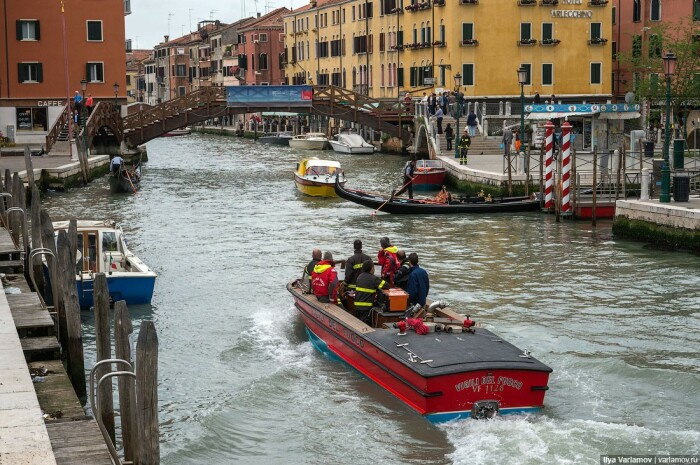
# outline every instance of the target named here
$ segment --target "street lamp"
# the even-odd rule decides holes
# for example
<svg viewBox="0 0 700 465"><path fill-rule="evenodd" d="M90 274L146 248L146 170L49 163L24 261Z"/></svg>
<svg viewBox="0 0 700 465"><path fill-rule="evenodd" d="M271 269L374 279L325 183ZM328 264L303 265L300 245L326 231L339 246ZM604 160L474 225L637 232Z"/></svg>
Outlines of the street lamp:
<svg viewBox="0 0 700 465"><path fill-rule="evenodd" d="M665 136L663 152L663 162L661 172L661 192L659 198L660 203L670 203L670 176L669 159L670 137L670 112L671 90L671 78L675 72L676 62L676 58L675 54L671 52L667 52L663 58L666 81L666 109L665 132Z"/></svg>
<svg viewBox="0 0 700 465"><path fill-rule="evenodd" d="M460 140L459 123L459 118L462 112L461 105L462 101L460 92L459 92L462 82L462 77L459 72L454 75L455 89L456 114L455 141L455 158L460 158L460 152L458 140Z"/></svg>
<svg viewBox="0 0 700 465"><path fill-rule="evenodd" d="M528 76L528 72L526 68L521 66L517 71L518 81L520 85L521 89L520 101L521 105L520 118L520 135L521 149L525 155L524 165L524 169L526 176L526 196L528 193L528 183L527 176L529 165L528 167L529 162L525 147L524 113L524 86L527 81ZM509 173L510 171L510 159L509 161Z"/></svg>

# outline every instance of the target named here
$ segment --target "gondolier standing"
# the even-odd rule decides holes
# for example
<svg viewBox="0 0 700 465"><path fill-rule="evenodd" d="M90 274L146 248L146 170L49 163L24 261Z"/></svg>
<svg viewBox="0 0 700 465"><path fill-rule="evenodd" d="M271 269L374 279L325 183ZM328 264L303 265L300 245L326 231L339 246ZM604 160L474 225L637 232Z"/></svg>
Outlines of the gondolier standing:
<svg viewBox="0 0 700 465"><path fill-rule="evenodd" d="M467 165L467 160L468 150L471 144L471 138L468 133L468 129L466 127L459 143L460 155L460 165Z"/></svg>
<svg viewBox="0 0 700 465"><path fill-rule="evenodd" d="M416 165L416 161L413 159L406 163L403 169L403 182L404 184L401 189L397 192L392 192L391 197L399 196L408 190L408 195L409 199L413 199L413 182L415 178L414 174Z"/></svg>

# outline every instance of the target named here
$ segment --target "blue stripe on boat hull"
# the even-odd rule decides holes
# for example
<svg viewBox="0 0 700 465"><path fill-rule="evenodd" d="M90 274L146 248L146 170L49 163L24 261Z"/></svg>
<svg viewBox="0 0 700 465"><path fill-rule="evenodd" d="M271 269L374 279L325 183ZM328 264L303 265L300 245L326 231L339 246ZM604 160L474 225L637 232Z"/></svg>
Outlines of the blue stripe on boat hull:
<svg viewBox="0 0 700 465"><path fill-rule="evenodd" d="M453 420L462 419L467 419L471 418L471 410L463 411L436 413L423 415L432 423L441 423ZM330 349L327 344L307 327L305 327L309 339L313 347L323 354L330 360L335 361L345 362ZM499 409L499 415L534 413L540 412L542 408L536 407L521 407L519 408Z"/></svg>
<svg viewBox="0 0 700 465"><path fill-rule="evenodd" d="M155 276L129 276L117 277L107 275L107 281L109 294L112 301L126 300L127 305L138 305L151 303L155 282ZM77 278L77 290L81 308L90 308L93 304L93 290L94 280L88 279L81 280Z"/></svg>

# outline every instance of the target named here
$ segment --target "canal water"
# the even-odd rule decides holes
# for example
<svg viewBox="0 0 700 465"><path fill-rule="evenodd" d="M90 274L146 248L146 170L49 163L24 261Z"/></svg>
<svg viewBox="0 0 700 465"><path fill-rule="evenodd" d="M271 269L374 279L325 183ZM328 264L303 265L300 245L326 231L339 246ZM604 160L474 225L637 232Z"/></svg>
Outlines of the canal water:
<svg viewBox="0 0 700 465"><path fill-rule="evenodd" d="M163 464L467 464L542 463L599 464L601 454L700 454L700 259L688 254L657 251L639 244L613 239L609 223L556 223L553 217L539 214L429 217L371 216L371 210L342 200L303 197L293 188L292 173L297 161L310 153L256 144L248 140L194 134L189 137L156 139L148 144L149 159L138 195L110 195L106 179L94 180L88 188L47 195L45 202L53 218L114 219L123 224L132 250L159 273L152 305L129 308L138 329L141 320L154 320L159 336L159 397ZM492 421L461 421L438 426L430 424L403 403L341 363L329 361L311 347L284 284L300 275L313 247L332 251L336 259L351 256L353 239L362 238L367 253L376 254L381 236L389 236L398 247L417 252L431 279L430 297L443 299L519 347L527 349L553 369L542 415L497 418ZM406 159L393 155L350 156L324 152L322 156L339 160L347 172L348 185L386 192L401 185L400 170ZM93 315L83 312L83 327L88 345L94 347ZM94 363L94 352L89 349L87 365Z"/></svg>

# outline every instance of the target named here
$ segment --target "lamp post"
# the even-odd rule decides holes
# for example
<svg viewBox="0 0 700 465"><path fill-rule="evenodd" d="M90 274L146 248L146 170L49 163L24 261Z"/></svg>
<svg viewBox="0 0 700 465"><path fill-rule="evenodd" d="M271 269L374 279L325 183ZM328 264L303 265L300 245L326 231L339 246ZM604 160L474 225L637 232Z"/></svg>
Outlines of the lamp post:
<svg viewBox="0 0 700 465"><path fill-rule="evenodd" d="M663 152L663 162L661 172L661 192L659 198L660 203L670 203L670 176L669 159L670 137L670 112L671 90L671 78L675 72L676 60L676 56L671 52L667 52L663 58L666 81L666 109L665 134Z"/></svg>
<svg viewBox="0 0 700 465"><path fill-rule="evenodd" d="M520 85L521 89L520 102L521 106L520 113L520 133L521 149L525 155L524 164L524 171L526 175L526 181L525 190L527 196L528 194L528 185L529 183L527 177L529 166L529 159L525 145L524 115L524 86L527 80L527 69L521 66L517 71L518 81ZM510 171L510 159L509 161L509 173Z"/></svg>
<svg viewBox="0 0 700 465"><path fill-rule="evenodd" d="M461 114L462 110L461 106L462 102L461 95L459 90L461 86L462 81L462 77L459 72L454 75L455 89L455 99L456 107L455 111L456 115L455 140L455 158L460 158L459 143L460 138L459 125L459 118Z"/></svg>
<svg viewBox="0 0 700 465"><path fill-rule="evenodd" d="M116 81L113 85L113 90L115 98L114 102L115 108L116 110L118 103L118 99L119 85Z"/></svg>

